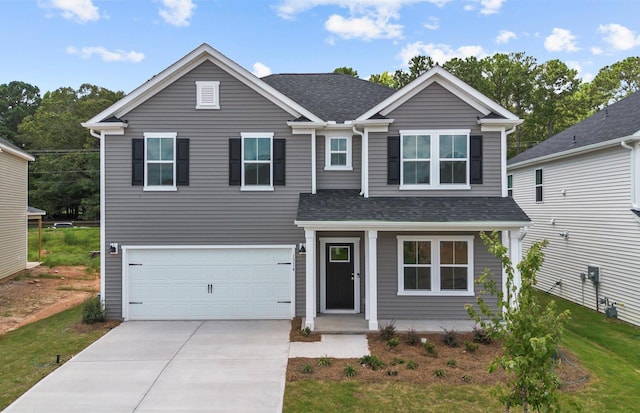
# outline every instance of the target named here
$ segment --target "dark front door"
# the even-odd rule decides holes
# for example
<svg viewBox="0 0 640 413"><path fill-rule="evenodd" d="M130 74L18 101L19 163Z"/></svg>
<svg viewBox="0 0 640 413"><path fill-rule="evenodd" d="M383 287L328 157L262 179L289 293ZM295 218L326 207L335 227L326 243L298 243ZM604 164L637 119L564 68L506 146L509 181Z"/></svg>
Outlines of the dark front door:
<svg viewBox="0 0 640 413"><path fill-rule="evenodd" d="M354 243L326 243L326 310L354 310Z"/></svg>

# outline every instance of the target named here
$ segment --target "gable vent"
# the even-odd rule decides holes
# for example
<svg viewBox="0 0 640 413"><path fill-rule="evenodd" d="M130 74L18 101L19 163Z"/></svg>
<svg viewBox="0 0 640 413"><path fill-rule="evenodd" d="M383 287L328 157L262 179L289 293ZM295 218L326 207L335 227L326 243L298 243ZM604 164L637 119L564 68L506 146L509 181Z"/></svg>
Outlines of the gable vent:
<svg viewBox="0 0 640 413"><path fill-rule="evenodd" d="M219 89L220 81L197 81L196 84L197 94L197 98L196 109L220 109L219 100Z"/></svg>

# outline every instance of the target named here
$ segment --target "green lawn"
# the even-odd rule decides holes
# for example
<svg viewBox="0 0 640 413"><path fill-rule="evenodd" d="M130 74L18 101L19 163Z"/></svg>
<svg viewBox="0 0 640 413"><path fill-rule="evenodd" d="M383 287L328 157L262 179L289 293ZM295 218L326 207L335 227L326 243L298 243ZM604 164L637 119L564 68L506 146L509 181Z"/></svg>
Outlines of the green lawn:
<svg viewBox="0 0 640 413"><path fill-rule="evenodd" d="M89 326L79 325L82 318L82 306L78 306L46 319L25 326L0 336L0 402L1 411L23 393L60 365L55 363L57 355L61 355L61 361L65 362L106 333L107 329L106 325L100 324Z"/></svg>
<svg viewBox="0 0 640 413"><path fill-rule="evenodd" d="M580 412L625 412L638 411L640 406L640 329L616 320L606 320L603 315L561 299L556 299L559 309L571 309L572 318L567 325L562 342L562 346L577 355L589 376L588 385L579 391L563 391L560 396L561 411ZM315 380L303 380L286 384L283 412L329 412L342 411L371 413L376 412L495 412L504 410L492 394L493 388L473 385L449 386L429 386L399 383L360 383L356 381L340 382L323 382ZM552 297L540 292L539 297L541 303L545 303Z"/></svg>
<svg viewBox="0 0 640 413"><path fill-rule="evenodd" d="M100 228L65 228L51 229L47 228L42 230L42 250L47 251L42 257L41 261L45 266L74 265L84 265L95 271L99 270L100 257L90 258L90 252L100 250ZM29 229L29 246L28 257L29 261L38 261L38 233L37 229Z"/></svg>

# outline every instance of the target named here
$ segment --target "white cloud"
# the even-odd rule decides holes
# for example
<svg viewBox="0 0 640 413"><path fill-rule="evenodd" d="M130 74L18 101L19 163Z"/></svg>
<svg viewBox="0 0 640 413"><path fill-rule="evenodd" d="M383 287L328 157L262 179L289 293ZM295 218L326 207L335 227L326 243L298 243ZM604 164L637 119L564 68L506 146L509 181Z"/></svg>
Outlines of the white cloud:
<svg viewBox="0 0 640 413"><path fill-rule="evenodd" d="M496 38L496 42L499 44L503 44L507 43L512 39L517 39L517 35L513 32L505 30L501 30L497 37Z"/></svg>
<svg viewBox="0 0 640 413"><path fill-rule="evenodd" d="M320 6L336 6L349 9L351 14L363 14L365 10L375 9L381 12L393 10L399 11L403 6L422 2L430 3L440 7L453 0L282 0L279 4L275 6L275 10L280 17L287 19L292 19L296 15Z"/></svg>
<svg viewBox="0 0 640 413"><path fill-rule="evenodd" d="M640 46L640 36L633 31L626 27L618 24L610 24L606 25L599 25L598 32L603 34L606 36L602 39L611 45L615 50L628 50L638 46Z"/></svg>
<svg viewBox="0 0 640 413"><path fill-rule="evenodd" d="M554 28L551 35L547 36L545 39L544 45L547 51L557 52L561 51L570 52L574 52L580 50L577 46L575 40L576 38L569 30L560 28Z"/></svg>
<svg viewBox="0 0 640 413"><path fill-rule="evenodd" d="M253 64L253 69L252 73L259 78L267 76L271 74L272 74L272 72L270 68L264 64L260 62L257 62Z"/></svg>
<svg viewBox="0 0 640 413"><path fill-rule="evenodd" d="M428 22L424 24L424 27L430 30L437 30L439 27L439 19L436 17L429 17L427 21Z"/></svg>
<svg viewBox="0 0 640 413"><path fill-rule="evenodd" d="M99 9L92 2L92 0L51 0L49 1L39 1L38 3L39 7L46 9L55 9L59 11L63 18L83 24L92 21L96 21L100 19Z"/></svg>
<svg viewBox="0 0 640 413"><path fill-rule="evenodd" d="M594 55L600 55L604 52L602 48L598 47L592 47L591 49L591 53Z"/></svg>
<svg viewBox="0 0 640 413"><path fill-rule="evenodd" d="M90 59L94 55L98 55L104 62L128 62L137 63L142 61L145 57L143 53L132 51L127 52L122 50L110 51L101 46L91 47L83 47L79 49L69 45L66 49L67 54L78 55L84 59Z"/></svg>
<svg viewBox="0 0 640 413"><path fill-rule="evenodd" d="M165 22L173 26L182 27L189 26L190 22L189 20L192 16L196 5L190 0L161 0L163 7L160 7L159 14Z"/></svg>
<svg viewBox="0 0 640 413"><path fill-rule="evenodd" d="M480 13L484 15L488 15L495 14L499 12L503 4L507 0L471 0L472 4L467 4L463 7L465 11L472 11L476 10L476 4L473 3L479 3L480 7Z"/></svg>
<svg viewBox="0 0 640 413"><path fill-rule="evenodd" d="M358 17L351 17L347 18L337 15L332 15L325 23L325 28L330 32L345 39L359 38L364 40L368 40L380 38L397 38L402 36L402 30L403 26L390 23L388 18L380 17L375 20L368 16Z"/></svg>
<svg viewBox="0 0 640 413"><path fill-rule="evenodd" d="M462 46L456 49L451 48L449 45L432 43L426 44L419 41L407 45L401 50L400 55L404 66L408 65L410 59L418 55L423 55L430 56L436 63L441 65L454 58L458 58L462 59L473 56L480 58L487 56L489 54L480 46L474 45Z"/></svg>

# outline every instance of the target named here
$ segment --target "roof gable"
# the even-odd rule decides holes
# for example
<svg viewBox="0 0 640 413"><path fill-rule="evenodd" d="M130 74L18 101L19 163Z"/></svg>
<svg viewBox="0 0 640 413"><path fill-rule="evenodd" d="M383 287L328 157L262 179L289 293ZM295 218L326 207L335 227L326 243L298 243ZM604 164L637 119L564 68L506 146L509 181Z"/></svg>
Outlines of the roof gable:
<svg viewBox="0 0 640 413"><path fill-rule="evenodd" d="M435 66L407 85L376 105L358 118L358 120L365 120L379 113L385 116L415 96L427 87L435 82L442 86L453 94L458 97L483 114L489 119L516 125L522 121L515 115L464 82L451 74L439 66Z"/></svg>
<svg viewBox="0 0 640 413"><path fill-rule="evenodd" d="M258 78L254 75L207 44L205 43L200 46L143 84L114 104L87 121L84 125L95 129L100 129L100 124L112 118L120 118L165 88L179 78L206 61L210 61L248 86L296 118L302 116L315 121L322 121L319 117Z"/></svg>
<svg viewBox="0 0 640 413"><path fill-rule="evenodd" d="M631 136L640 137L640 92L637 92L601 110L584 120L545 140L512 158L508 162L510 166L525 163L532 163L539 158L547 158L567 152L581 152L593 146Z"/></svg>
<svg viewBox="0 0 640 413"><path fill-rule="evenodd" d="M35 159L33 156L19 148L5 139L0 137L0 152L6 152L11 154L27 161L34 161Z"/></svg>

